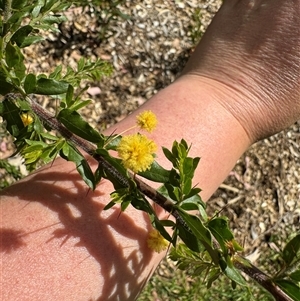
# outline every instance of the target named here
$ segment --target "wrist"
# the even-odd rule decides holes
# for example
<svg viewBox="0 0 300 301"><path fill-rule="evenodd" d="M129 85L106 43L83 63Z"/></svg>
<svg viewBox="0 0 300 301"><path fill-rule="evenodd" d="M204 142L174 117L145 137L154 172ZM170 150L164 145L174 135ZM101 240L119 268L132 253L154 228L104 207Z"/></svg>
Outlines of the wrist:
<svg viewBox="0 0 300 301"><path fill-rule="evenodd" d="M151 138L159 145L164 147L171 148L174 140L180 141L182 139L186 139L187 143L192 145L190 153L192 157L201 157L198 169L196 171L194 179L194 184L198 184L202 191L201 196L206 201L210 196L218 187L226 177L233 167L238 159L249 146L251 142L245 130L231 113L226 110L220 103L221 99L228 99L233 96L222 85L215 81L209 81L198 77L188 76L182 76L171 85L158 93L134 113L112 128L108 130L108 134L114 131L119 132L132 126L136 114L143 110L151 110L157 115L158 123L158 128L151 134ZM169 169L170 165L160 148L157 153L157 161L163 166Z"/></svg>

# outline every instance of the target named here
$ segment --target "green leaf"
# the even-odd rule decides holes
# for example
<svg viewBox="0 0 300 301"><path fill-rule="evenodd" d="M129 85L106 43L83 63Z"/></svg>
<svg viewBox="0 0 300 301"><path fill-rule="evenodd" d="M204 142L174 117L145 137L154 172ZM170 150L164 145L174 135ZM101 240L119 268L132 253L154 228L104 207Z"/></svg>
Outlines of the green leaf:
<svg viewBox="0 0 300 301"><path fill-rule="evenodd" d="M27 3L27 0L12 0L12 8L16 10L19 9L23 8Z"/></svg>
<svg viewBox="0 0 300 301"><path fill-rule="evenodd" d="M180 203L180 207L184 210L198 210L200 214L200 216L205 220L203 221L207 221L207 215L205 210L206 206L206 204L202 201L201 197L197 194L196 194L184 200Z"/></svg>
<svg viewBox="0 0 300 301"><path fill-rule="evenodd" d="M245 286L247 286L247 282L246 281L239 271L234 267L229 257L227 259L227 264L225 270L223 270L226 276L232 280L240 285Z"/></svg>
<svg viewBox="0 0 300 301"><path fill-rule="evenodd" d="M179 155L180 150L179 152L180 148L179 143L176 141L174 141L172 147L171 151L172 151L173 156L176 158L180 158L180 153ZM173 166L176 166L176 162L175 165Z"/></svg>
<svg viewBox="0 0 300 301"><path fill-rule="evenodd" d="M187 175L186 176L191 174L192 175L194 171L194 167L193 160L194 162L193 158L188 157L183 161L182 172L183 170L183 175Z"/></svg>
<svg viewBox="0 0 300 301"><path fill-rule="evenodd" d="M61 23L68 20L67 19L64 15L47 15L41 19L41 22L45 22L44 23L52 25L53 24L57 24Z"/></svg>
<svg viewBox="0 0 300 301"><path fill-rule="evenodd" d="M124 188L121 188L116 190L110 194L111 200L115 203L122 203L125 199L127 195L128 197L129 191L128 187Z"/></svg>
<svg viewBox="0 0 300 301"><path fill-rule="evenodd" d="M228 226L228 223L227 218L223 217L218 217L209 221L208 226L209 229L219 243L224 253L227 249L226 245L226 242L231 241L234 237Z"/></svg>
<svg viewBox="0 0 300 301"><path fill-rule="evenodd" d="M78 62L77 64L77 68L78 72L82 71L84 69L85 63L85 59L82 57L81 57Z"/></svg>
<svg viewBox="0 0 300 301"><path fill-rule="evenodd" d="M59 80L61 79L62 65L58 65L55 69L49 76L49 78Z"/></svg>
<svg viewBox="0 0 300 301"><path fill-rule="evenodd" d="M180 196L179 188L170 184L171 183L165 183L165 185L164 186L167 192L167 197L171 199L177 203L181 201Z"/></svg>
<svg viewBox="0 0 300 301"><path fill-rule="evenodd" d="M180 187L180 176L177 171L173 168L170 170L169 183L170 184L176 187Z"/></svg>
<svg viewBox="0 0 300 301"><path fill-rule="evenodd" d="M65 142L65 140L62 140L55 142L43 149L43 152L40 158L41 159L46 163L48 163L52 161L56 158L58 153L62 148Z"/></svg>
<svg viewBox="0 0 300 301"><path fill-rule="evenodd" d="M1 71L0 69L0 95L6 95L8 93L12 92L14 90L14 86L6 81L6 77L4 75Z"/></svg>
<svg viewBox="0 0 300 301"><path fill-rule="evenodd" d="M22 62L24 57L20 51L19 48L11 44L11 42L9 42L6 47L5 50L6 57L5 57L7 65L11 68L16 67Z"/></svg>
<svg viewBox="0 0 300 301"><path fill-rule="evenodd" d="M33 74L31 73L27 75L24 82L24 89L27 94L30 94L34 92L35 90L37 81L36 80L36 76Z"/></svg>
<svg viewBox="0 0 300 301"><path fill-rule="evenodd" d="M43 151L42 150L42 149L35 148L37 149L35 150L31 150L31 151L24 154L23 155L24 160L25 158L25 163L26 165L30 165L37 162L40 158L40 155L41 157Z"/></svg>
<svg viewBox="0 0 300 301"><path fill-rule="evenodd" d="M155 227L160 233L167 241L172 242L172 239L168 232L166 230L164 226L161 221L157 218L156 219L155 217L154 222Z"/></svg>
<svg viewBox="0 0 300 301"><path fill-rule="evenodd" d="M91 99L86 99L88 100L77 100L68 108L71 109L69 110L76 111L88 105L91 101Z"/></svg>
<svg viewBox="0 0 300 301"><path fill-rule="evenodd" d="M188 195L187 193L184 197L185 200L187 200L197 195L200 199L201 199L199 195L198 195L201 191L201 189L197 187L195 187L191 189ZM201 202L202 206L205 208L206 208L206 204L202 201Z"/></svg>
<svg viewBox="0 0 300 301"><path fill-rule="evenodd" d="M211 234L209 230L203 225L201 221L197 216L191 215L187 213L179 207L176 207L178 212L183 220L185 224L200 241L204 246L207 251L211 257L211 258L215 265L219 264L219 252L217 249L213 249L212 244Z"/></svg>
<svg viewBox="0 0 300 301"><path fill-rule="evenodd" d="M156 182L164 183L168 181L169 179L170 171L164 168L155 161L154 161L151 166L148 170L144 172L140 172L139 175L149 180Z"/></svg>
<svg viewBox="0 0 300 301"><path fill-rule="evenodd" d="M37 1L36 1L35 5L31 13L32 17L33 18L37 18L40 13L41 10L44 5L44 0L39 0Z"/></svg>
<svg viewBox="0 0 300 301"><path fill-rule="evenodd" d="M201 264L198 266L197 267L194 271L193 274L195 276L200 276L204 271L208 269L208 267L206 263L202 264Z"/></svg>
<svg viewBox="0 0 300 301"><path fill-rule="evenodd" d="M63 81L58 81L48 78L42 78L44 77L37 79L37 83L35 89L33 93L44 95L57 95L62 94L67 92L69 85L67 82Z"/></svg>
<svg viewBox="0 0 300 301"><path fill-rule="evenodd" d="M103 209L103 210L107 210L113 207L116 203L114 201L110 201Z"/></svg>
<svg viewBox="0 0 300 301"><path fill-rule="evenodd" d="M293 261L295 259L299 256L300 256L300 233L299 233L288 242L285 247L282 254L282 257L285 262L286 266L289 266Z"/></svg>
<svg viewBox="0 0 300 301"><path fill-rule="evenodd" d="M10 25L14 25L18 26L22 21L22 19L28 15L28 11L18 11L14 13L13 13L9 19L8 18L7 24Z"/></svg>
<svg viewBox="0 0 300 301"><path fill-rule="evenodd" d="M43 148L48 146L47 143L46 143L42 141L38 141L26 139L26 143L29 145L24 152L25 153L31 152L33 150L43 149Z"/></svg>
<svg viewBox="0 0 300 301"><path fill-rule="evenodd" d="M42 13L47 13L45 12L50 11L57 2L57 0L56 1L54 0L47 0L44 6L42 7L41 12Z"/></svg>
<svg viewBox="0 0 300 301"><path fill-rule="evenodd" d="M165 156L173 165L174 166L175 166L177 161L176 157L172 154L172 152L167 149L168 148L162 147L163 152Z"/></svg>
<svg viewBox="0 0 300 301"><path fill-rule="evenodd" d="M74 87L71 85L69 85L66 95L66 103L68 108L72 105L74 101L73 102L74 91Z"/></svg>
<svg viewBox="0 0 300 301"><path fill-rule="evenodd" d="M98 143L104 140L104 137L101 135L81 117L81 115L74 111L72 111L68 109L64 109L59 112L59 113L57 117L58 120L63 123L64 126L73 133L77 135L82 138L94 143Z"/></svg>
<svg viewBox="0 0 300 301"><path fill-rule="evenodd" d="M131 205L135 208L139 210L141 210L147 213L153 221L153 217L156 218L155 215L153 208L145 198L136 190L132 195Z"/></svg>
<svg viewBox="0 0 300 301"><path fill-rule="evenodd" d="M16 43L20 48L23 43L26 37L32 32L33 28L33 27L29 25L25 25L17 30L13 35L10 40L12 43Z"/></svg>
<svg viewBox="0 0 300 301"><path fill-rule="evenodd" d="M29 37L25 37L25 38L20 46L20 48L24 48L36 43L40 42L45 40L45 38L40 36L27 36Z"/></svg>
<svg viewBox="0 0 300 301"><path fill-rule="evenodd" d="M35 141L26 139L27 146L22 149L21 153L23 157L25 160L25 164L28 165L35 163L40 159L42 154L43 154L43 150L47 147L47 144L41 141Z"/></svg>
<svg viewBox="0 0 300 301"><path fill-rule="evenodd" d="M75 163L77 171L78 171L84 181L90 188L94 190L95 188L95 181L93 173L87 161L79 151L69 142L65 142L60 152L61 156L68 161L71 161Z"/></svg>
<svg viewBox="0 0 300 301"><path fill-rule="evenodd" d="M197 238L205 242L210 246L212 245L211 235L208 229L206 228L198 217L194 215L190 215L180 208L177 207L179 213L181 217Z"/></svg>
<svg viewBox="0 0 300 301"><path fill-rule="evenodd" d="M126 201L125 199L121 204L121 211L123 211L123 213L126 209L131 203L131 199L127 198L126 197Z"/></svg>
<svg viewBox="0 0 300 301"><path fill-rule="evenodd" d="M230 241L232 245L234 251L239 252L244 250L244 248L234 239L233 239Z"/></svg>
<svg viewBox="0 0 300 301"><path fill-rule="evenodd" d="M55 7L55 11L53 8L53 11L60 12L67 10L73 3L72 1L63 1L63 2L59 4Z"/></svg>
<svg viewBox="0 0 300 301"><path fill-rule="evenodd" d="M275 280L274 282L279 286L280 286L283 291L295 301L300 301L300 289L299 285L298 285L291 281L287 280Z"/></svg>
<svg viewBox="0 0 300 301"><path fill-rule="evenodd" d="M289 275L291 279L295 281L300 282L300 269L294 272Z"/></svg>
<svg viewBox="0 0 300 301"><path fill-rule="evenodd" d="M60 12L64 11L68 8L73 4L72 1L62 1L58 2L57 0L48 0L41 10L41 13L45 13L48 11L56 12Z"/></svg>
<svg viewBox="0 0 300 301"><path fill-rule="evenodd" d="M184 201L180 203L180 206L183 210L188 211L194 210L198 210L198 204L194 203L196 202L191 202L188 200L189 201L184 200Z"/></svg>
<svg viewBox="0 0 300 301"><path fill-rule="evenodd" d="M182 192L184 195L189 194L192 187L192 179L190 178L184 177L184 181L183 185Z"/></svg>
<svg viewBox="0 0 300 301"><path fill-rule="evenodd" d="M57 26L53 25L45 24L38 24L40 25L35 24L35 29L46 31L50 31L56 33L60 33L60 31Z"/></svg>
<svg viewBox="0 0 300 301"><path fill-rule="evenodd" d="M110 135L112 136L105 137L104 146L105 144L105 149L108 150L112 150L116 151L119 144L122 138L122 136L118 135Z"/></svg>
<svg viewBox="0 0 300 301"><path fill-rule="evenodd" d="M165 227L174 227L177 225L171 220L160 220L161 225Z"/></svg>
<svg viewBox="0 0 300 301"><path fill-rule="evenodd" d="M189 231L179 223L177 223L177 228L179 232L178 234L181 239L189 249L195 252L200 252L203 248L199 242L199 241L195 235Z"/></svg>
<svg viewBox="0 0 300 301"><path fill-rule="evenodd" d="M193 167L195 171L196 169L197 168L201 158L200 157L196 157L194 158L193 159Z"/></svg>
<svg viewBox="0 0 300 301"><path fill-rule="evenodd" d="M186 156L188 154L189 150L189 148L187 142L183 139L181 139L180 144L179 146L185 150Z"/></svg>
<svg viewBox="0 0 300 301"><path fill-rule="evenodd" d="M40 133L41 136L46 139L53 141L56 141L60 139L58 137L46 132L44 133Z"/></svg>
<svg viewBox="0 0 300 301"><path fill-rule="evenodd" d="M18 105L21 111L25 111L26 112L31 111L31 108L28 102L24 100L18 99Z"/></svg>
<svg viewBox="0 0 300 301"><path fill-rule="evenodd" d="M211 268L207 278L208 278L207 281L207 288L209 289L212 285L214 281L218 279L221 274L219 269L217 268Z"/></svg>
<svg viewBox="0 0 300 301"><path fill-rule="evenodd" d="M6 127L12 136L17 137L22 129L24 128L24 126L19 114L19 109L13 102L6 99L4 101L0 102L0 114L7 123Z"/></svg>

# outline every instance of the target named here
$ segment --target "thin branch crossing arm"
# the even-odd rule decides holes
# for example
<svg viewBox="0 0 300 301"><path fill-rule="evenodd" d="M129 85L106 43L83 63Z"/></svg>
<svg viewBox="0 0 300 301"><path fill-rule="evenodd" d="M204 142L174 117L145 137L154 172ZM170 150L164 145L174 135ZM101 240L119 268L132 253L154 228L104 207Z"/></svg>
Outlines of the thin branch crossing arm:
<svg viewBox="0 0 300 301"><path fill-rule="evenodd" d="M100 155L96 153L96 147L92 144L85 140L79 137L71 132L46 110L40 105L28 97L26 98L30 103L32 109L39 118L52 129L57 131L65 138L69 140L79 147L96 160L102 165L104 169L111 173L119 181L125 186L129 186L129 181L114 167L108 162ZM138 178L134 177L133 178L139 189L143 194L151 199L160 206L168 212L174 215L175 219L179 215L175 213L175 209L172 202L167 198L158 192L153 188Z"/></svg>
<svg viewBox="0 0 300 301"><path fill-rule="evenodd" d="M26 98L35 114L46 124L52 129L57 131L65 138L69 140L79 147L95 159L102 165L104 169L111 173L119 181L125 186L129 186L129 180L121 174L120 175L119 171L108 162L100 155L96 153L96 147L92 144L74 134L70 131L38 103L31 99L27 96ZM294 301L290 297L283 292L277 285L272 282L271 278L256 267L250 263L245 264L238 260L234 260L234 266L243 272L258 283L273 295L277 301ZM189 231L192 232L178 213L172 201L165 197L150 186L138 178L133 177L134 182L135 181L140 192L152 200L168 212L173 215L180 224ZM17 97L21 97L14 94L9 94L5 96L9 99L14 99Z"/></svg>

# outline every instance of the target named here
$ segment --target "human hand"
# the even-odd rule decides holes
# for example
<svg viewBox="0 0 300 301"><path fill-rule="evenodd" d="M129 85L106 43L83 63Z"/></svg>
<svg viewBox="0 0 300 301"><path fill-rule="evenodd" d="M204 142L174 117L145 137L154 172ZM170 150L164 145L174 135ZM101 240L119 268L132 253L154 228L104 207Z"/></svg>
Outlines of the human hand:
<svg viewBox="0 0 300 301"><path fill-rule="evenodd" d="M285 128L300 118L300 19L299 14L300 0L289 1L269 0L226 0L206 32L187 65L183 73L184 77L199 78L207 80L217 87L223 86L229 97L217 100L237 119L246 131L252 142L273 134Z"/></svg>

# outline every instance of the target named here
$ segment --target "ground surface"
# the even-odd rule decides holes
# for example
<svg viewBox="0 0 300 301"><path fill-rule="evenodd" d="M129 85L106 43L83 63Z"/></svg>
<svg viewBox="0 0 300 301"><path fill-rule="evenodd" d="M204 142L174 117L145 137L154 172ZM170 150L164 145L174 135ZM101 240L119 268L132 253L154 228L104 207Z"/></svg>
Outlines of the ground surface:
<svg viewBox="0 0 300 301"><path fill-rule="evenodd" d="M111 21L106 35L112 35L104 40L99 37L100 27L92 13L82 13L81 9L72 9L67 14L72 21L61 27L62 34L58 36L51 35L41 46L27 50L29 69L39 72L49 72L61 62L73 65L82 56L94 58L99 57L112 63L115 70L113 76L98 83L91 83L90 96L94 101L85 112L85 117L98 128L102 129L120 120L162 88L172 82L182 69L192 50L201 30L203 32L220 5L220 1L177 1L145 0L143 1L128 1L119 7L121 11L129 16L128 20L120 19ZM224 215L228 216L239 240L245 247L245 253L259 263L259 255L269 248L280 248L289 234L300 229L300 121L285 131L256 144L244 154L226 180L210 200L209 207L211 214L222 209ZM10 142L1 134L1 152L2 159L10 153ZM50 110L55 110L55 104L45 100L44 105Z"/></svg>

